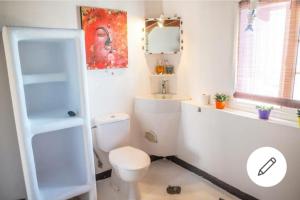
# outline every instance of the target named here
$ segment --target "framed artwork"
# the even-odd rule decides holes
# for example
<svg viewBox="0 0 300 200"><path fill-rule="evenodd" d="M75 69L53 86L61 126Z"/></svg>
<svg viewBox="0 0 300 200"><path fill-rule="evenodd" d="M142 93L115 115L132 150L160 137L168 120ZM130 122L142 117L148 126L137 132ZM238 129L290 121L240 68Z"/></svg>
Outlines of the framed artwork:
<svg viewBox="0 0 300 200"><path fill-rule="evenodd" d="M87 62L88 68L92 70L96 69L119 68L126 68L128 65L128 57L127 34L127 12L118 10L89 7L80 7L81 19L81 26L85 33L86 58Z"/></svg>

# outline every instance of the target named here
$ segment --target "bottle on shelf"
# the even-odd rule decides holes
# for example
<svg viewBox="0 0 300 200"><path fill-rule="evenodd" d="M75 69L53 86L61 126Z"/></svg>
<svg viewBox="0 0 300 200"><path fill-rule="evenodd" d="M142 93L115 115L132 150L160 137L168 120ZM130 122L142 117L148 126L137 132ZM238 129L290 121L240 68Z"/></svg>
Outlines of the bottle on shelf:
<svg viewBox="0 0 300 200"><path fill-rule="evenodd" d="M155 68L156 74L164 74L165 73L164 66L162 62L162 60L159 60L157 63L157 64Z"/></svg>
<svg viewBox="0 0 300 200"><path fill-rule="evenodd" d="M174 72L174 66L168 63L168 60L165 60L165 64L164 69L165 67L165 73L168 74L173 74Z"/></svg>

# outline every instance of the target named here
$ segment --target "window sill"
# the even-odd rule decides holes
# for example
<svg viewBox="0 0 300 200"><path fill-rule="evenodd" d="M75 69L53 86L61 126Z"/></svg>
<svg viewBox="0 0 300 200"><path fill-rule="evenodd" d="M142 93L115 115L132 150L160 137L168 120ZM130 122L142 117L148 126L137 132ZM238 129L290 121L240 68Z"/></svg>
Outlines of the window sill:
<svg viewBox="0 0 300 200"><path fill-rule="evenodd" d="M271 114L271 118L276 119L293 122L297 124L297 109L293 108L289 108L276 105L269 104L260 102L243 99L235 98L233 98L230 102L229 107L233 109L244 111L252 113L257 114L257 111L256 106L259 105L264 105L273 106L274 109L272 110Z"/></svg>
<svg viewBox="0 0 300 200"><path fill-rule="evenodd" d="M299 129L299 126L297 121L296 120L296 114L294 114L295 121L291 120L283 119L272 116L271 116L269 120L262 120L258 118L258 113L257 115L255 107L254 105L254 109L252 105L252 110L251 112L249 111L238 109L234 107L232 107L232 102L229 106L229 107L222 110L216 109L214 105L203 105L194 101L184 101L183 103L206 109L211 109L216 111L217 112L222 112L243 117L252 119L257 120L262 122L267 123L275 124L283 126L295 128ZM274 109L279 109L277 108L276 108Z"/></svg>

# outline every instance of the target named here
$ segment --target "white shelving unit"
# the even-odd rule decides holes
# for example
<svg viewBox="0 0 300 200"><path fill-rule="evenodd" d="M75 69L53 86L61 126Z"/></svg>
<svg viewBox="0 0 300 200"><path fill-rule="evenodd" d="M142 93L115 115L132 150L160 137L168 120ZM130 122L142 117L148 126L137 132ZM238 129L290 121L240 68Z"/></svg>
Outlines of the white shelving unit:
<svg viewBox="0 0 300 200"><path fill-rule="evenodd" d="M63 111L59 110L57 111L51 111L47 113L46 112L42 113L34 114L29 118L30 123L31 131L33 135L45 132L60 130L61 129L75 127L84 125L84 120L80 117L70 117Z"/></svg>
<svg viewBox="0 0 300 200"><path fill-rule="evenodd" d="M10 27L3 27L3 38L8 69L9 79L18 138L27 193L27 199L32 200L65 200L82 194L90 200L97 200L96 191L92 139L87 98L84 38L82 30L32 28ZM69 116L68 111L73 111L77 116Z"/></svg>
<svg viewBox="0 0 300 200"><path fill-rule="evenodd" d="M23 81L24 85L36 84L41 83L58 82L62 82L67 81L67 79L66 74L62 73L51 73L49 74L39 74L23 75Z"/></svg>

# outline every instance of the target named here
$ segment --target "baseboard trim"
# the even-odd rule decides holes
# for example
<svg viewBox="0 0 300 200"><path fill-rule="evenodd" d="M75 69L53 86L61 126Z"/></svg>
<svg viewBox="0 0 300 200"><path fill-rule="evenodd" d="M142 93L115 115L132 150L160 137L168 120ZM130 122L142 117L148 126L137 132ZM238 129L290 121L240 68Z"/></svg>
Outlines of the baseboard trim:
<svg viewBox="0 0 300 200"><path fill-rule="evenodd" d="M96 174L96 181L102 180L107 178L111 177L112 170L110 169L103 172L99 173Z"/></svg>
<svg viewBox="0 0 300 200"><path fill-rule="evenodd" d="M209 181L215 185L225 190L235 196L243 200L258 200L258 199L236 188L211 175L208 173L188 163L175 156L168 156L167 159L184 168L200 176Z"/></svg>
<svg viewBox="0 0 300 200"><path fill-rule="evenodd" d="M150 159L152 163L153 162L164 158L165 157L153 155L150 155Z"/></svg>

